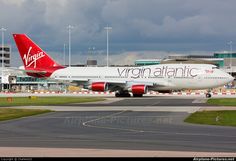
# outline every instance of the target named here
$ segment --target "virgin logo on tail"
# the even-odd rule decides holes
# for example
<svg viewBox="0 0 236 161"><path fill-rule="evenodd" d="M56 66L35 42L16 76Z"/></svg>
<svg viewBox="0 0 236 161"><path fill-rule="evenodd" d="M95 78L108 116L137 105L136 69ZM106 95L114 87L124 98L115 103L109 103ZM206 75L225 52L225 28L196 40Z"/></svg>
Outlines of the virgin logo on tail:
<svg viewBox="0 0 236 161"><path fill-rule="evenodd" d="M32 64L34 69L35 68L37 67L37 60L38 60L45 56L44 52L42 51L35 54L30 55L30 53L32 49L31 45L28 50L27 54L24 54L23 59L25 63L26 68L27 67L30 67Z"/></svg>

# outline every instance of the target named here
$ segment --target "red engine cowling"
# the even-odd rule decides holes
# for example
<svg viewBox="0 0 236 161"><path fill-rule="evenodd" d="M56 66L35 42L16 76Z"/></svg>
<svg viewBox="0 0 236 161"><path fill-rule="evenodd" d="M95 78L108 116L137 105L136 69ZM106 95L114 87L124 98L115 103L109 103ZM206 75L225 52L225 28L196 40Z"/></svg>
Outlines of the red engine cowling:
<svg viewBox="0 0 236 161"><path fill-rule="evenodd" d="M108 87L106 82L96 82L92 83L89 89L93 90L91 91L96 91L103 92L108 90Z"/></svg>
<svg viewBox="0 0 236 161"><path fill-rule="evenodd" d="M131 92L134 94L143 94L147 93L147 86L145 85L133 85L131 88Z"/></svg>

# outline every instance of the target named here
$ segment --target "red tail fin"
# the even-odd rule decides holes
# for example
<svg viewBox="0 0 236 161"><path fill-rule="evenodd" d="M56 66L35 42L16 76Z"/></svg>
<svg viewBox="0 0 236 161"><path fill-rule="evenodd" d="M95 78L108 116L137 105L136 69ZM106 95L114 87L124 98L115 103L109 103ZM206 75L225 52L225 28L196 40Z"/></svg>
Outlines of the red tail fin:
<svg viewBox="0 0 236 161"><path fill-rule="evenodd" d="M28 37L24 34L13 34L14 39L18 48L20 55L24 64L25 69L28 70L42 71L46 71L46 73L44 76L48 77L49 76L53 73L52 72L58 69L63 68L63 66L62 66L57 63L49 56L48 56L46 52L45 52Z"/></svg>

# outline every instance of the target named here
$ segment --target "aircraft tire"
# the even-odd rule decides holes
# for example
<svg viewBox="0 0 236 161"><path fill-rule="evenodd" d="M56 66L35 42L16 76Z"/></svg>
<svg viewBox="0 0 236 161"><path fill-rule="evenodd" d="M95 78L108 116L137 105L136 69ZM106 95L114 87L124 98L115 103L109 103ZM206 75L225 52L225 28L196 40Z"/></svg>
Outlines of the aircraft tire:
<svg viewBox="0 0 236 161"><path fill-rule="evenodd" d="M117 97L130 97L132 96L128 93L118 93L118 92L114 95Z"/></svg>
<svg viewBox="0 0 236 161"><path fill-rule="evenodd" d="M206 98L211 98L212 97L210 93L207 93L206 96Z"/></svg>
<svg viewBox="0 0 236 161"><path fill-rule="evenodd" d="M133 94L133 97L143 97L143 94Z"/></svg>

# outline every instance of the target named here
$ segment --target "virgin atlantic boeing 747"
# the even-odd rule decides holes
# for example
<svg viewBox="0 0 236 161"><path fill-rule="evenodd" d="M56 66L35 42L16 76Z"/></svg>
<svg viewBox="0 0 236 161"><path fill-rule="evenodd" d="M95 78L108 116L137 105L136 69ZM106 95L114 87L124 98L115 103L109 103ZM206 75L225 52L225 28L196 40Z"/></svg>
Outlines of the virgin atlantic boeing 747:
<svg viewBox="0 0 236 161"><path fill-rule="evenodd" d="M24 65L24 71L30 76L40 78L51 79L69 82L78 85L83 85L83 87L94 91L111 91L116 92L116 97L129 96L131 92L134 97L140 97L148 91L157 91L161 92L173 90L196 89L209 89L221 86L233 81L233 77L217 68L215 65L203 64L164 64L147 66L137 67L66 67L57 63L45 52L28 37L24 34L13 34L13 36L17 46ZM211 98L211 94L207 92L206 96Z"/></svg>

